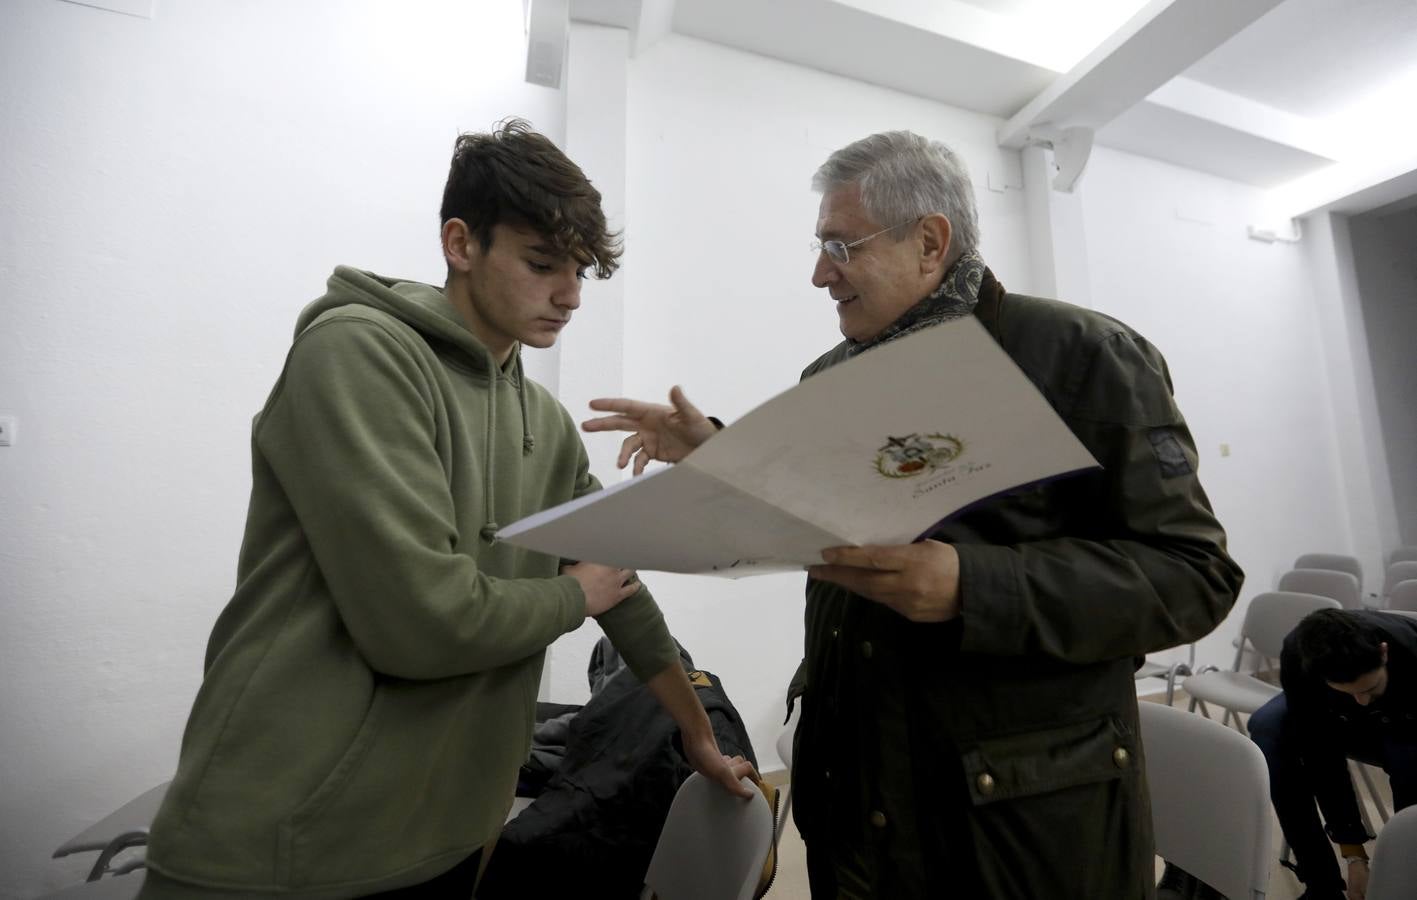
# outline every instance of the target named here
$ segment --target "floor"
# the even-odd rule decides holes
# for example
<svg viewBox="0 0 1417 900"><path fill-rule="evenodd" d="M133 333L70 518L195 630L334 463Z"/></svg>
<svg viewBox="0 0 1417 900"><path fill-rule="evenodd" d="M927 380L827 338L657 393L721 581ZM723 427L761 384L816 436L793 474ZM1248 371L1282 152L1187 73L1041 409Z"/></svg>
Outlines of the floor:
<svg viewBox="0 0 1417 900"><path fill-rule="evenodd" d="M779 845L778 874L767 896L773 900L806 900L810 897L805 868L805 850L799 834L790 820L784 825ZM1280 838L1276 823L1275 863L1271 871L1267 900L1296 900L1304 888L1291 871L1279 865ZM1373 770L1373 779L1383 797L1383 801L1391 810L1391 799L1386 777L1381 771ZM1190 700L1179 690L1173 705L1184 709ZM1369 802L1368 814L1375 827L1381 820ZM1164 698L1159 694L1140 698L1146 701L1164 702ZM1367 792L1360 789L1359 796L1367 802ZM1158 859L1157 873L1159 878L1161 866ZM1371 842L1367 849L1373 850Z"/></svg>

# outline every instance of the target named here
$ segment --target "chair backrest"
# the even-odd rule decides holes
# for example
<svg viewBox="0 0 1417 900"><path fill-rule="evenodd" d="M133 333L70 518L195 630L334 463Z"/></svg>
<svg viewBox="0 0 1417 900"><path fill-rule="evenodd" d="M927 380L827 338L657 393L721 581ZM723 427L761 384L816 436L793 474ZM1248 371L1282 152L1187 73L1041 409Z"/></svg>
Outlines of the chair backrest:
<svg viewBox="0 0 1417 900"><path fill-rule="evenodd" d="M1240 733L1206 717L1146 701L1139 703L1141 734L1151 801L1156 852L1232 900L1262 897L1267 888L1274 828L1270 805L1267 767L1259 747Z"/></svg>
<svg viewBox="0 0 1417 900"><path fill-rule="evenodd" d="M1336 599L1345 609L1362 609L1361 588L1358 579L1349 573L1322 569L1294 569L1281 575L1277 586L1277 590L1320 595Z"/></svg>
<svg viewBox="0 0 1417 900"><path fill-rule="evenodd" d="M1409 807L1395 815L1380 829L1371 866L1370 878L1366 895L1367 900L1410 900L1417 895L1417 807Z"/></svg>
<svg viewBox="0 0 1417 900"><path fill-rule="evenodd" d="M43 895L37 900L135 900L145 884L145 872L139 871L132 874L117 875L73 885L53 893Z"/></svg>
<svg viewBox="0 0 1417 900"><path fill-rule="evenodd" d="M1417 612L1417 579L1409 579L1398 582L1394 585L1388 595L1387 608L1392 611L1406 611Z"/></svg>
<svg viewBox="0 0 1417 900"><path fill-rule="evenodd" d="M1384 596L1390 596L1393 589L1398 583L1408 580L1417 580L1417 561L1398 561L1393 563L1388 567L1385 578L1383 590Z"/></svg>
<svg viewBox="0 0 1417 900"><path fill-rule="evenodd" d="M1259 654L1268 659L1278 659L1282 650L1284 639L1305 616L1317 610L1327 608L1340 608L1339 602L1330 597L1287 591L1277 591L1258 594L1251 599L1243 624L1243 634Z"/></svg>
<svg viewBox="0 0 1417 900"><path fill-rule="evenodd" d="M794 740L801 713L801 699L795 705L776 742L776 749L786 769L791 770Z"/></svg>
<svg viewBox="0 0 1417 900"><path fill-rule="evenodd" d="M1326 553L1307 553L1298 557L1294 562L1293 569L1314 569L1340 571L1352 574L1362 584L1362 570L1360 561L1354 556Z"/></svg>
<svg viewBox="0 0 1417 900"><path fill-rule="evenodd" d="M749 900L757 886L773 842L774 814L764 796L755 789L753 797L745 801L695 772L680 786L671 806L647 872L643 897L656 897L660 900Z"/></svg>
<svg viewBox="0 0 1417 900"><path fill-rule="evenodd" d="M1387 563L1389 566L1393 563L1401 561L1417 561L1417 545L1399 546L1389 553L1387 559Z"/></svg>

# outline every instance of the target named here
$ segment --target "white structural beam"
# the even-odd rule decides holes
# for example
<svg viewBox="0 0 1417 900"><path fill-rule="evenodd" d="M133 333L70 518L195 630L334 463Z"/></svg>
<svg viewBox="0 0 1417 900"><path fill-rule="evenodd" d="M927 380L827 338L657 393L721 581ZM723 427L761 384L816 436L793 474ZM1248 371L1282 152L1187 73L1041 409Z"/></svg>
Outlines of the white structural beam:
<svg viewBox="0 0 1417 900"><path fill-rule="evenodd" d="M1218 124L1235 131L1278 144L1288 146L1330 160L1338 160L1352 154L1351 148L1341 135L1311 119L1281 110L1269 105L1183 77L1177 77L1164 84L1145 98L1148 103Z"/></svg>
<svg viewBox="0 0 1417 900"><path fill-rule="evenodd" d="M1060 131L1070 128L1095 129L1141 101L1282 1L1278 0L1154 0L1116 31L1083 60L1049 86L997 130L998 144L1019 149L1030 142L1030 133L1047 126Z"/></svg>
<svg viewBox="0 0 1417 900"><path fill-rule="evenodd" d="M1404 147L1391 154L1339 163L1271 190L1266 199L1270 223L1293 219L1324 211L1352 215L1382 207L1417 193L1417 152Z"/></svg>
<svg viewBox="0 0 1417 900"><path fill-rule="evenodd" d="M623 28L629 32L629 55L635 56L671 33L675 8L675 0L570 0L570 18L575 21Z"/></svg>

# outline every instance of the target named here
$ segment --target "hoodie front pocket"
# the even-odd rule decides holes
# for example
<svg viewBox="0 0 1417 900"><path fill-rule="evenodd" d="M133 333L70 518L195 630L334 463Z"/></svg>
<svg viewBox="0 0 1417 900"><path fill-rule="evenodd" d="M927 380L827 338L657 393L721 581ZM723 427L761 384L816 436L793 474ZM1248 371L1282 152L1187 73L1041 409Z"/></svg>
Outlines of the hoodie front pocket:
<svg viewBox="0 0 1417 900"><path fill-rule="evenodd" d="M278 872L279 882L295 885L303 884L308 876L297 870L295 860L303 857L298 846L303 832L320 817L325 808L338 797L351 782L376 734L386 695L383 689L376 687L370 705L353 739L338 761L314 792L297 808L282 827Z"/></svg>

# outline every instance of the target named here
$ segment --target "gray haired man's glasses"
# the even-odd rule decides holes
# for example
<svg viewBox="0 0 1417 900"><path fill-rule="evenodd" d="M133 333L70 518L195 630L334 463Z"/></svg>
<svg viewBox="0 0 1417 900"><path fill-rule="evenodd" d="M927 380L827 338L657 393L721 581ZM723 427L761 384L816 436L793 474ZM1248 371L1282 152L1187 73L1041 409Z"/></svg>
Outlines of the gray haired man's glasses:
<svg viewBox="0 0 1417 900"><path fill-rule="evenodd" d="M850 242L845 242L838 240L814 240L811 245L811 249L815 253L825 252L834 262L844 265L850 262L850 249L858 246L872 239L902 226L918 221L918 217L880 230L874 233Z"/></svg>

